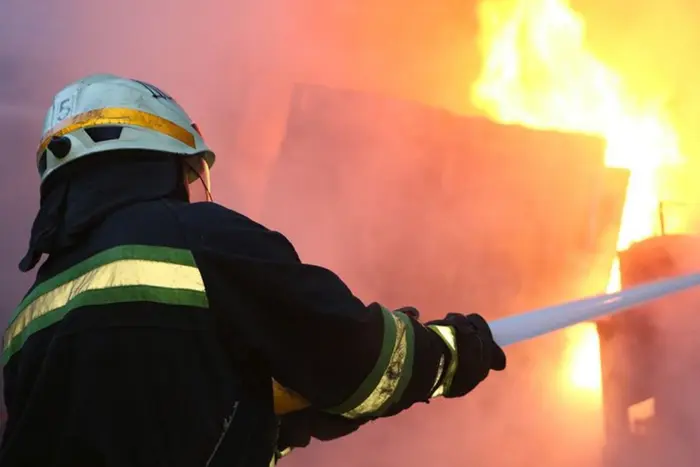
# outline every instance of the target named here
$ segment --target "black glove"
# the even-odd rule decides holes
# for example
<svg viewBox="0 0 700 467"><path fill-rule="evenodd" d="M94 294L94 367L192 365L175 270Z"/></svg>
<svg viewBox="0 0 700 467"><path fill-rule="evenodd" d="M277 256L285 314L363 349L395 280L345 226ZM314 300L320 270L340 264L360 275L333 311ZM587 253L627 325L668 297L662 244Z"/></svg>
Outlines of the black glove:
<svg viewBox="0 0 700 467"><path fill-rule="evenodd" d="M461 397L472 390L487 377L491 370L500 371L506 368L506 357L503 351L494 340L488 323L478 314L465 315L450 313L444 319L426 323L429 327L436 326L452 328L454 334L456 346L457 365L452 376L452 380L445 388L443 395L448 398ZM449 368L451 361L445 362L445 368Z"/></svg>

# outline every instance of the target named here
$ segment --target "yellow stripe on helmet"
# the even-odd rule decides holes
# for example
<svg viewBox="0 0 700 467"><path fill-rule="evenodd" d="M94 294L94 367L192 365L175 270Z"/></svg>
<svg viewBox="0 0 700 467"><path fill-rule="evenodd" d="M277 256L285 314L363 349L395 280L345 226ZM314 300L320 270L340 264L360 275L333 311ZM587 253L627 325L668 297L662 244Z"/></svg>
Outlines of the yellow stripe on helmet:
<svg viewBox="0 0 700 467"><path fill-rule="evenodd" d="M60 137L81 129L103 125L127 125L140 127L152 130L173 138L193 148L196 147L195 137L190 131L171 121L153 114L129 108L104 108L87 111L65 120L45 133L37 152L37 158L39 158L53 137Z"/></svg>

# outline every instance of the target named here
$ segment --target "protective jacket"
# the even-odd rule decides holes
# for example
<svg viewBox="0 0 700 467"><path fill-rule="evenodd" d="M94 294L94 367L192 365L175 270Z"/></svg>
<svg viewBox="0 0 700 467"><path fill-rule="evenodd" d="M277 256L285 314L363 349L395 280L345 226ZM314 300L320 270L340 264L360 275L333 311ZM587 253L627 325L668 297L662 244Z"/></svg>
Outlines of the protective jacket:
<svg viewBox="0 0 700 467"><path fill-rule="evenodd" d="M115 164L89 177L65 177L71 181L47 187L23 269L29 269L41 253L50 254L38 271L35 283L16 310L4 336L5 394L9 417L0 452L0 467L119 467L268 466L277 446L278 422L273 403L272 379L305 399L317 410L347 419L368 420L398 412L430 397L449 349L437 334L406 313L392 312L375 303L366 306L330 270L302 263L287 238L215 203L188 204L174 188L157 180L178 180L163 163L145 158L136 164Z"/></svg>

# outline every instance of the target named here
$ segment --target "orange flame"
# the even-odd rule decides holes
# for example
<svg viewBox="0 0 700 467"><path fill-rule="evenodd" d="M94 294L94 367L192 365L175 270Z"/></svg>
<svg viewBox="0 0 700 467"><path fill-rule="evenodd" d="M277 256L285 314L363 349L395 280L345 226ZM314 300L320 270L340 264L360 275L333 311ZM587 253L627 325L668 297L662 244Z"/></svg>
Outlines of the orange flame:
<svg viewBox="0 0 700 467"><path fill-rule="evenodd" d="M630 177L618 243L619 250L656 233L659 201L658 171L661 167L682 161L675 131L659 99L654 96L631 95L622 78L587 49L585 41L585 23L582 17L571 9L567 0L482 0L479 6L480 30L479 44L484 60L483 70L472 90L472 102L492 118L503 123L517 123L540 129L553 129L597 135L606 139L606 166L630 169ZM591 325L581 325L568 330L571 343L570 353L569 380L574 386L598 391L600 386L600 361L596 329ZM619 269L616 263L611 271L608 291L619 291Z"/></svg>

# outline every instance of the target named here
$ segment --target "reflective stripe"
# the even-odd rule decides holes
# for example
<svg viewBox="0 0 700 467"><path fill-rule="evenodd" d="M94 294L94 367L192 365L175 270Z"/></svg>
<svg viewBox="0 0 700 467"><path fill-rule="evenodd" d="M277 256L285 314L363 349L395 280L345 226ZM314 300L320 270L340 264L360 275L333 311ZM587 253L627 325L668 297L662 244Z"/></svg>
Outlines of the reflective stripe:
<svg viewBox="0 0 700 467"><path fill-rule="evenodd" d="M395 402L400 399L411 377L413 363L414 343L414 332L410 319L405 314L398 312L393 312L383 309L384 325L384 332L383 343L378 360L370 374L355 393L345 403L330 411L352 419L369 416L379 416Z"/></svg>
<svg viewBox="0 0 700 467"><path fill-rule="evenodd" d="M3 363L17 352L30 335L62 319L70 310L83 306L140 301L185 305L206 308L208 304L203 280L190 252L173 248L132 245L113 248L90 258L39 285L22 301L5 333L2 359Z"/></svg>
<svg viewBox="0 0 700 467"><path fill-rule="evenodd" d="M444 390L443 377L443 373L445 370L445 356L441 355L438 363L438 367L436 373L432 388L430 393L432 397L436 397L441 394Z"/></svg>
<svg viewBox="0 0 700 467"><path fill-rule="evenodd" d="M269 464L269 467L273 467L277 465L278 461L290 454L294 448L288 447L281 451L275 451Z"/></svg>
<svg viewBox="0 0 700 467"><path fill-rule="evenodd" d="M432 325L428 325L428 328L435 332L444 342L448 348L450 353L450 361L446 369L444 367L444 357L441 357L437 376L435 384L439 382L439 386L432 391L431 398L442 396L449 391L457 369L458 363L458 355L456 338L456 334L454 328L450 326Z"/></svg>
<svg viewBox="0 0 700 467"><path fill-rule="evenodd" d="M153 114L129 108L104 108L87 111L65 120L55 127L46 132L37 152L37 161L53 137L59 137L81 129L102 125L124 125L135 126L152 130L173 138L193 148L196 147L195 137L189 130L173 122Z"/></svg>

